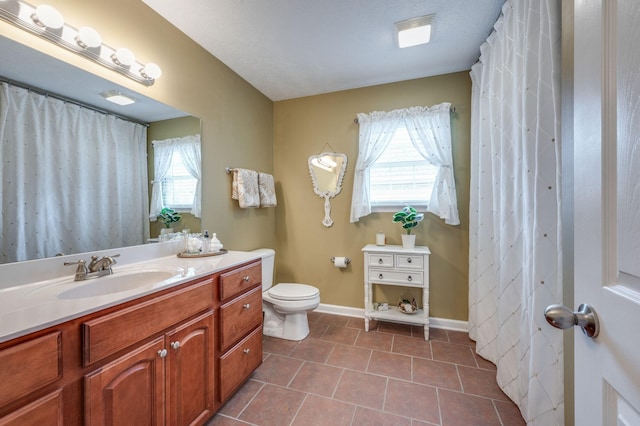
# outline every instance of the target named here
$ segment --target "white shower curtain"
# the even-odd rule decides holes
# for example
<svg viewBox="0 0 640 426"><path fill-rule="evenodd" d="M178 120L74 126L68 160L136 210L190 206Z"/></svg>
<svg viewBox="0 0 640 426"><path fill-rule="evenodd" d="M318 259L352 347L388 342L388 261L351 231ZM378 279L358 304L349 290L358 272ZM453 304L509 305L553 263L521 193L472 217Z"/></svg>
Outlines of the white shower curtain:
<svg viewBox="0 0 640 426"><path fill-rule="evenodd" d="M146 127L2 82L0 89L0 159L2 163L0 183L1 208L0 227L0 263L53 256L58 253L74 253L113 248L144 243L149 237L148 214L148 194L146 152Z"/></svg>
<svg viewBox="0 0 640 426"><path fill-rule="evenodd" d="M494 31L482 47L480 61L471 69L472 97L469 306L470 337L475 340L478 354L497 364L497 383L519 407L528 425L564 425L562 333L546 324L543 313L546 305L562 301L561 265L560 182L560 3L555 0L507 0Z"/></svg>

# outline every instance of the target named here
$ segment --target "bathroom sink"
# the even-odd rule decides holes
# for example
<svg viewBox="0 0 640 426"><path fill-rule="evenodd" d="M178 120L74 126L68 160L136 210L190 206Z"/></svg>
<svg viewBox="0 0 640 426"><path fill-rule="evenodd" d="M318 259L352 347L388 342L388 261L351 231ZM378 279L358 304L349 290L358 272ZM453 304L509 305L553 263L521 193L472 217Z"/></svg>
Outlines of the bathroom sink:
<svg viewBox="0 0 640 426"><path fill-rule="evenodd" d="M26 296L33 297L52 297L60 299L76 299L96 297L136 290L149 290L181 279L184 275L184 269L180 267L170 267L150 268L130 267L121 269L115 269L112 275L89 279L82 281L74 281L72 276L46 284L33 290Z"/></svg>

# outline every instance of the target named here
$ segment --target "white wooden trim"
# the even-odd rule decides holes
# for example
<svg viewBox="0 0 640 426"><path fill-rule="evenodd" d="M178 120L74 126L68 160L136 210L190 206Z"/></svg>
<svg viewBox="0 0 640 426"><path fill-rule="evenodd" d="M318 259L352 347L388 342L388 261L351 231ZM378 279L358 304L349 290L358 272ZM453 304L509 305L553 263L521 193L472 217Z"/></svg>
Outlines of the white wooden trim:
<svg viewBox="0 0 640 426"><path fill-rule="evenodd" d="M357 318L364 318L364 309L344 306L321 303L315 312L324 313ZM429 317L429 326L433 328L444 329L448 330L468 332L468 322L464 321L451 319Z"/></svg>

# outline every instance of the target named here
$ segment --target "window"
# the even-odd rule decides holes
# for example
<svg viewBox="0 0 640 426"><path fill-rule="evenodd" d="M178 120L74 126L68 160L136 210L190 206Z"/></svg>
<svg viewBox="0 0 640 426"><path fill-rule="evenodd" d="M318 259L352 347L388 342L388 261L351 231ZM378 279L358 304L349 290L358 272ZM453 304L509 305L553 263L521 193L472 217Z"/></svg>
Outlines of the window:
<svg viewBox="0 0 640 426"><path fill-rule="evenodd" d="M187 170L185 166L180 151L174 151L168 173L165 178L161 180L162 196L162 200L163 206L182 211L190 211L193 205L197 181Z"/></svg>
<svg viewBox="0 0 640 426"><path fill-rule="evenodd" d="M370 167L370 202L373 211L387 211L394 210L407 204L417 207L426 207L429 201L438 170L437 166L430 165L412 145L409 135L405 126L401 125L396 131L390 143L380 157Z"/></svg>

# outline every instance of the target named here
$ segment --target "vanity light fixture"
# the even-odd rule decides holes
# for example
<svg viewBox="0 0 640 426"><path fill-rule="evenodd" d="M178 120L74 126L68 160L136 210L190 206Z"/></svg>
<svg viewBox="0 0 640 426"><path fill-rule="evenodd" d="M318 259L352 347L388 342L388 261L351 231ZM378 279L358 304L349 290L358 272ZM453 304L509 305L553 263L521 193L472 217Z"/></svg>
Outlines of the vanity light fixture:
<svg viewBox="0 0 640 426"><path fill-rule="evenodd" d="M146 86L151 86L161 74L160 67L153 63L144 64L136 60L135 55L129 49L123 48L115 49L103 43L100 34L94 29L88 26L83 26L78 29L64 22L62 14L50 5L33 6L21 0L0 0L0 18L16 26L87 58L103 66L120 73Z"/></svg>
<svg viewBox="0 0 640 426"><path fill-rule="evenodd" d="M106 100L111 102L122 106L131 104L135 103L135 99L115 90L111 90L101 93L101 94Z"/></svg>
<svg viewBox="0 0 640 426"><path fill-rule="evenodd" d="M436 15L432 14L413 18L399 22L394 24L396 29L398 46L401 48L409 47L427 43L430 41L433 17Z"/></svg>

